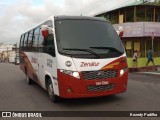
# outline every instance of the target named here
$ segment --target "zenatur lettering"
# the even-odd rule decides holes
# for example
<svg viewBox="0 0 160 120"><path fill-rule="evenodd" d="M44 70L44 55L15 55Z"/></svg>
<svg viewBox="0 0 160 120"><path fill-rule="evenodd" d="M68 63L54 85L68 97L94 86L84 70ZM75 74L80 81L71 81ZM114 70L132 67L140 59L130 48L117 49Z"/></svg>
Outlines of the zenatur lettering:
<svg viewBox="0 0 160 120"><path fill-rule="evenodd" d="M89 63L81 62L81 67L94 67L99 65L99 63L97 62L91 62Z"/></svg>

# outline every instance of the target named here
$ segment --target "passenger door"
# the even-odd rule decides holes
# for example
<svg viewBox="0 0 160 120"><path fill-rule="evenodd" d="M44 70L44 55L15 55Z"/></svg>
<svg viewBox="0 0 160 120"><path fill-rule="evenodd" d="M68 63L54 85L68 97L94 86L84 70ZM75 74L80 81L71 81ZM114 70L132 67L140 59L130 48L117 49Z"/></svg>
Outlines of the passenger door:
<svg viewBox="0 0 160 120"><path fill-rule="evenodd" d="M54 36L55 35L51 32L53 31L49 31L49 33L48 37L44 38L41 33L39 40L39 43L41 47L39 50L38 58L39 64L39 77L41 84L41 85L44 89L46 87L45 84L45 75L49 75L51 78L52 80L52 77L56 76L57 77L56 61L55 52ZM46 24L50 27L52 27L52 22L50 21L46 23L44 24Z"/></svg>
<svg viewBox="0 0 160 120"><path fill-rule="evenodd" d="M43 52L39 53L38 59L39 63L39 75L40 81L42 86L45 87L45 75L49 75L51 78L53 75L56 71L55 72L56 67L55 60L55 54L54 39L53 34L51 34L46 38L45 39L43 43Z"/></svg>

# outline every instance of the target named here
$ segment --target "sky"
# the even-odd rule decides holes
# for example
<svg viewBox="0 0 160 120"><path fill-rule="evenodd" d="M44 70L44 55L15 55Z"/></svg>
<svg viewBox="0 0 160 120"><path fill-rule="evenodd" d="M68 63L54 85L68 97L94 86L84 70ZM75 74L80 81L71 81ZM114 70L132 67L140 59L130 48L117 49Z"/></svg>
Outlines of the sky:
<svg viewBox="0 0 160 120"><path fill-rule="evenodd" d="M92 16L98 13L109 10L109 9L113 9L120 5L128 4L130 2L136 0L0 0L0 43L8 44L12 44L19 43L19 41L21 34L25 32L42 21L43 21L51 16L58 15L76 15Z"/></svg>

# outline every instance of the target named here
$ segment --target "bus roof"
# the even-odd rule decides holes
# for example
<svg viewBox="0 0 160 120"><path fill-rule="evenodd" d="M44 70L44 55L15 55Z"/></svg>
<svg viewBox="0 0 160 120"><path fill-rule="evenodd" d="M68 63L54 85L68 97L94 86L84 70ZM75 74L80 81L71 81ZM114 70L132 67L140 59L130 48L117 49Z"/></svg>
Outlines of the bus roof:
<svg viewBox="0 0 160 120"><path fill-rule="evenodd" d="M75 19L84 20L94 20L99 21L110 22L106 20L107 19L95 17L83 16L55 16L55 19L72 19L77 20Z"/></svg>
<svg viewBox="0 0 160 120"><path fill-rule="evenodd" d="M105 20L107 19L95 17L83 16L68 16L62 15L60 16L51 16L47 19L43 21L38 24L37 24L33 27L22 34L20 35L22 35L30 31L31 30L35 29L37 27L47 21L50 20L54 21L54 19L58 19L56 20L60 19L58 20L62 19L60 20L64 19L63 20L68 19L72 20L70 19L77 20L75 19L79 20L77 19L82 20L92 20L99 21L108 22L109 24L109 21ZM53 25L54 27L54 24Z"/></svg>

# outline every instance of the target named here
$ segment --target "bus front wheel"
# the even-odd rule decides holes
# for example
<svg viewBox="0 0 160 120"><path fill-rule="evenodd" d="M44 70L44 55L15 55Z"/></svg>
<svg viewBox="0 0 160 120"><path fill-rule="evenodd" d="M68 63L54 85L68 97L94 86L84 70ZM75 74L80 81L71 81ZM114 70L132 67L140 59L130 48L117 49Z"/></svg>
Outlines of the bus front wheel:
<svg viewBox="0 0 160 120"><path fill-rule="evenodd" d="M47 90L49 97L53 103L54 103L58 102L59 98L57 95L55 95L53 87L53 85L50 78L49 78L47 86Z"/></svg>

